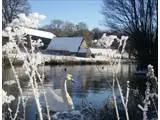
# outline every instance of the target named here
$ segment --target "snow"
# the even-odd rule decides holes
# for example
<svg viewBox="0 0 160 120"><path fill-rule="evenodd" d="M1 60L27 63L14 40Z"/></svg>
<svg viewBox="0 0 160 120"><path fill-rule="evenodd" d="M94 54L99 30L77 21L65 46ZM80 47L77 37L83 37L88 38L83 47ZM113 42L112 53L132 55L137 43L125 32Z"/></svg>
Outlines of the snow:
<svg viewBox="0 0 160 120"><path fill-rule="evenodd" d="M43 61L47 62L48 63L61 63L59 64L66 63L80 63L82 62L87 63L91 63L96 64L98 62L104 63L108 63L110 60L116 58L114 59L119 59L121 58L121 56L119 52L118 54L116 51L117 50L110 52L108 52L108 56L105 56L101 55L97 56L94 58L79 57L73 56L65 56L53 55L38 53L36 53L32 56L34 56L34 60L32 60L37 62L35 63L40 65L42 62ZM12 54L10 54L11 59L12 58L15 58L16 56L17 60L18 60L22 61L25 60L26 54L27 53L21 53L20 55ZM104 52L105 54L107 53L105 52ZM124 58L126 57L122 57L123 58Z"/></svg>
<svg viewBox="0 0 160 120"><path fill-rule="evenodd" d="M58 62L63 63L72 62L70 63L74 62L72 63L76 62L77 63L83 62L81 61L88 63L86 62L96 63L98 61L103 62L107 62L110 60L108 59L103 56L98 56L95 58L86 58L82 57L70 56L60 56L56 55L58 56L54 55L43 55L43 56L42 60L43 58L45 62L52 62L50 61L54 62Z"/></svg>
<svg viewBox="0 0 160 120"><path fill-rule="evenodd" d="M118 37L114 35L112 35L106 36L105 32L99 40L94 40L94 43L96 43L97 47L104 47L102 48L106 47L104 48L110 48L110 47L115 39L119 40L118 39Z"/></svg>
<svg viewBox="0 0 160 120"><path fill-rule="evenodd" d="M15 97L13 95L9 95L8 97L7 92L5 92L2 88L2 104L7 103L11 103L14 99L15 101Z"/></svg>
<svg viewBox="0 0 160 120"><path fill-rule="evenodd" d="M24 32L25 33L29 35L34 36L45 38L52 39L55 37L56 37L53 33L40 30L28 28L23 28ZM7 29L6 29L2 31L2 36L5 37L9 37L9 35L7 31Z"/></svg>
<svg viewBox="0 0 160 120"><path fill-rule="evenodd" d="M26 34L40 37L45 38L52 39L57 36L55 36L55 35L50 32L42 31L43 30L38 30L34 29L24 28Z"/></svg>
<svg viewBox="0 0 160 120"><path fill-rule="evenodd" d="M120 58L121 55L118 50L114 50L107 48L109 49L92 48L88 48L90 49L88 51L91 53L89 54L94 54L96 57L96 59L98 55L99 56L111 58Z"/></svg>
<svg viewBox="0 0 160 120"><path fill-rule="evenodd" d="M26 15L23 13L19 14L18 17L19 18L14 19L10 25L13 26L18 26L32 28L38 28L38 27L40 24L40 20L46 19L45 18L45 16L43 15L38 14L40 13L34 12L36 13L31 13L27 15Z"/></svg>
<svg viewBox="0 0 160 120"><path fill-rule="evenodd" d="M126 52L125 51L122 55L122 58L129 58L129 54Z"/></svg>
<svg viewBox="0 0 160 120"><path fill-rule="evenodd" d="M14 42L7 42L2 48L2 50L3 52L9 50L13 52L14 50L15 52L16 43Z"/></svg>
<svg viewBox="0 0 160 120"><path fill-rule="evenodd" d="M36 13L31 13L27 15L23 14L23 13L18 15L18 18L15 19L9 24L8 25L5 29L5 30L2 31L2 36L5 37L9 37L9 35L16 36L14 35L21 36L25 34L26 34L39 37L44 38L52 39L56 36L50 32L43 31L41 30L37 30L40 24L40 20L42 20L46 17L43 15L38 14L40 13L34 12Z"/></svg>
<svg viewBox="0 0 160 120"><path fill-rule="evenodd" d="M93 40L93 43L98 47L99 47L103 48L101 47L106 48L110 48L114 40L117 40L118 44L119 42L119 47L122 46L122 41L129 39L128 38L128 36L121 36L121 39L120 39L115 35L110 35L106 36L105 32L99 40Z"/></svg>
<svg viewBox="0 0 160 120"><path fill-rule="evenodd" d="M9 37L8 33L6 31L8 30L4 31L3 29L2 34L2 36L5 37Z"/></svg>
<svg viewBox="0 0 160 120"><path fill-rule="evenodd" d="M11 85L16 84L16 81L14 80L8 80L10 81L6 81L5 80L4 85Z"/></svg>

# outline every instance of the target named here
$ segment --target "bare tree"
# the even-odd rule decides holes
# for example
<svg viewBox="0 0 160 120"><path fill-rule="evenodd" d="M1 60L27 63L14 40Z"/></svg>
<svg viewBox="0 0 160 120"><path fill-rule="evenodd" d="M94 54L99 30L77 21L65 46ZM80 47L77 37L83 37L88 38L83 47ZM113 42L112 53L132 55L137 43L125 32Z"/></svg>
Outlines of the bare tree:
<svg viewBox="0 0 160 120"><path fill-rule="evenodd" d="M103 8L102 12L105 18L105 24L106 26L112 28L110 29L115 29L117 30L127 32L130 37L131 43L134 48L138 51L138 57L146 59L146 57L157 57L158 45L157 46L158 40L158 0L103 0Z"/></svg>
<svg viewBox="0 0 160 120"><path fill-rule="evenodd" d="M102 12L105 17L107 28L108 26L111 28L128 28L127 31L129 28L129 32L132 32L138 29L141 30L146 30L148 29L151 33L151 31L156 29L158 20L158 13L157 15L158 9L157 10L158 1L156 0L113 0L103 0L104 6L103 5L103 10ZM150 29L152 30L149 30Z"/></svg>
<svg viewBox="0 0 160 120"><path fill-rule="evenodd" d="M98 28L94 28L92 29L93 39L97 39L98 40L103 34L103 32Z"/></svg>
<svg viewBox="0 0 160 120"><path fill-rule="evenodd" d="M19 13L27 13L29 9L29 5L27 0L2 0L2 15L3 29L8 23L12 23L10 22L15 18L16 18Z"/></svg>

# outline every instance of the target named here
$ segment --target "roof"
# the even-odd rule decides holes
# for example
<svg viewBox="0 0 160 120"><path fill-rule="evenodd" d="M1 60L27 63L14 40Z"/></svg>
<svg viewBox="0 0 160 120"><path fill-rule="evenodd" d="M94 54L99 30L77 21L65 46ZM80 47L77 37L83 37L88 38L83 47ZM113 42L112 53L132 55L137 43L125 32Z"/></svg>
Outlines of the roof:
<svg viewBox="0 0 160 120"><path fill-rule="evenodd" d="M27 34L40 37L44 38L53 39L55 37L56 37L53 33L40 30L32 29L26 28L24 29L26 33Z"/></svg>
<svg viewBox="0 0 160 120"><path fill-rule="evenodd" d="M81 42L83 38L84 37L55 37L57 38L53 38L50 43L47 49L50 50L60 50L64 51L77 52L78 49L81 44ZM81 47L82 48L78 51L81 52L86 52L86 49L85 49Z"/></svg>
<svg viewBox="0 0 160 120"><path fill-rule="evenodd" d="M32 29L28 28L24 28L24 30L26 34L35 36L44 38L53 39L55 37L56 37L53 33L40 30ZM8 37L9 36L7 32L4 30L2 32L2 36L4 37Z"/></svg>

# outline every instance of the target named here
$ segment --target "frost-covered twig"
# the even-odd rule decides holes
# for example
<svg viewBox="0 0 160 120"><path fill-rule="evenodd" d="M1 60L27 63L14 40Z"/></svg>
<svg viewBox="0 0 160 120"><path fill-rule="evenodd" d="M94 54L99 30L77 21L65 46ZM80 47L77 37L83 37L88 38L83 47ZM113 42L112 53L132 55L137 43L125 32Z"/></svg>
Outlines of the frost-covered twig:
<svg viewBox="0 0 160 120"><path fill-rule="evenodd" d="M126 98L126 103L125 103L122 91L122 89L116 76L116 80L120 94L120 95L122 102L123 105L125 110L126 115L126 119L129 120L128 109L127 108L127 104L125 104L129 102L128 101ZM129 90L128 92L127 95L128 93L127 98L129 94Z"/></svg>
<svg viewBox="0 0 160 120"><path fill-rule="evenodd" d="M47 114L48 120L50 120L49 106L48 105L47 99L44 88L43 81L42 80L44 80L44 60L42 63L43 70L42 75L42 79L41 79L40 75L36 69L36 72L41 83L42 88L45 102L46 107L47 111Z"/></svg>
<svg viewBox="0 0 160 120"><path fill-rule="evenodd" d="M114 86L115 88L115 76L113 74L113 80L112 91L114 103L115 108L116 112L117 120L119 120L120 119L117 105L115 93Z"/></svg>
<svg viewBox="0 0 160 120"><path fill-rule="evenodd" d="M155 104L155 102L152 96L151 99L154 106L157 116L158 116L158 112L157 108Z"/></svg>
<svg viewBox="0 0 160 120"><path fill-rule="evenodd" d="M15 19L6 29L8 33L9 37L9 42L10 44L7 43L3 48L7 49L6 50L7 55L12 69L15 76L15 78L17 82L18 88L20 92L20 95L22 99L22 103L24 112L24 120L25 118L25 112L26 102L24 102L24 97L22 91L23 93L20 83L20 81L14 67L13 62L10 56L10 52L13 48L16 49L17 52L20 56L21 52L19 46L15 43L20 42L25 51L27 55L27 58L24 58L24 65L26 69L26 72L29 77L29 81L31 85L34 95L36 102L36 103L40 118L40 120L44 120L43 119L40 102L39 98L38 85L36 81L36 76L37 64L35 59L36 59L34 55L34 50L37 45L40 44L42 45L39 39L36 44L35 41L31 41L31 39L29 39L31 44L31 54L30 54L25 46L24 47L25 41L25 32L24 27L30 27L37 28L39 24L39 20L43 17L44 19L44 16L42 16L37 13L32 13L34 14L30 14L27 16L24 15L26 14L21 14L19 15L19 19ZM16 120L17 115L16 113L14 117ZM11 47L8 45L12 45ZM11 109L8 110L12 111ZM31 43L33 42L34 44ZM13 46L14 44L14 48Z"/></svg>
<svg viewBox="0 0 160 120"><path fill-rule="evenodd" d="M113 75L113 81L116 80L116 81L120 95L122 102L123 105L125 110L126 118L128 120L129 120L128 108L127 108L129 93L129 81L127 81L127 89L126 98L126 102L124 99L123 92L122 94L122 89L119 83L119 81L117 75L120 68L120 65L122 64L120 64L122 56L122 54L124 51L126 44L126 40L127 42L128 37L122 36L122 39L124 39L124 42L122 46L121 54L120 59L119 58L117 62L116 59L113 65L114 68L113 73L114 75L115 73L115 79ZM117 107L116 104L115 107ZM118 65L117 63L118 61Z"/></svg>
<svg viewBox="0 0 160 120"><path fill-rule="evenodd" d="M14 69L13 63L10 57L9 58L9 54L8 57L8 58L12 69L17 83L19 91L20 91L20 95L22 99L23 109L25 107L24 104L24 98L22 90L20 83L20 81L17 73L16 72L15 67ZM16 113L14 119L16 119L17 115ZM8 51L6 52L8 53ZM19 105L19 104L18 103L18 105ZM19 106L18 107L19 109ZM24 112L24 114L25 114L25 113Z"/></svg>
<svg viewBox="0 0 160 120"><path fill-rule="evenodd" d="M146 87L147 85L145 93L145 98L143 102L144 104L143 108L141 105L138 105L138 106L143 112L143 120L147 120L148 119L147 115L148 107L150 104L149 96L150 92L150 83L148 82L146 82Z"/></svg>
<svg viewBox="0 0 160 120"><path fill-rule="evenodd" d="M113 42L115 38L120 42L118 48L118 50L121 46L122 48L122 49L118 54L117 51L111 50L110 48L110 51L105 54L109 60L110 65L113 67L113 72L112 70L113 76L113 82L112 86L109 84L111 86L112 90L113 97L115 110L116 112L117 119L119 120L120 118L117 104L115 92L115 85L117 82L119 93L120 91L120 95L121 97L122 103L124 107L126 115L126 119L129 120L128 110L127 107L129 95L129 83L127 80L127 86L126 101L125 101L122 93L122 89L119 83L118 78L117 76L121 66L121 62L122 54L124 53L127 39L128 39L128 36L122 36L120 40L117 36L110 35L112 36L106 36L106 34L104 34L100 40L98 41L100 42L97 41L100 45L107 49L110 47ZM114 58L119 58L117 59L112 59ZM104 44L105 42L105 46Z"/></svg>
<svg viewBox="0 0 160 120"><path fill-rule="evenodd" d="M129 95L130 90L129 83L131 82L127 81L127 87L126 100L125 105L127 109Z"/></svg>
<svg viewBox="0 0 160 120"><path fill-rule="evenodd" d="M20 102L21 100L19 96L17 106L15 113L13 118L12 115L13 117L12 112L12 111L9 104L8 102L8 106L9 116L11 120L16 120L18 115L20 104Z"/></svg>
<svg viewBox="0 0 160 120"><path fill-rule="evenodd" d="M16 120L16 119L18 115L20 104L20 100L21 102L20 97L18 97L18 99L17 108L13 119L11 120Z"/></svg>

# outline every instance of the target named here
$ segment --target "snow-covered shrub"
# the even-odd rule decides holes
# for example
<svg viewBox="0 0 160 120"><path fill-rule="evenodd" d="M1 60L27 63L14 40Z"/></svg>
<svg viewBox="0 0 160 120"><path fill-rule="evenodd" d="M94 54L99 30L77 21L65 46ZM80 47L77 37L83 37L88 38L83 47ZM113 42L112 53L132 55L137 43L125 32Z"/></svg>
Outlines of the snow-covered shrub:
<svg viewBox="0 0 160 120"><path fill-rule="evenodd" d="M155 105L155 99L159 98L158 97L157 91L155 90L156 91L151 91L152 87L151 89L151 85L153 80L157 82L157 77L155 76L153 66L149 64L148 67L147 77L148 79L146 83L145 97L143 101L143 106L139 104L138 103L138 107L142 110L143 114L143 120L148 120L147 112L149 111L149 107L151 104L152 103L154 104L155 110L158 116L158 110L156 106ZM158 86L158 83L157 84Z"/></svg>
<svg viewBox="0 0 160 120"><path fill-rule="evenodd" d="M128 56L127 52L125 52L126 41L128 40L128 36L121 36L121 38L119 38L115 35L112 35L106 36L105 32L99 40L94 40L93 43L96 47L97 48L89 48L91 54L94 54L98 56L100 55L108 58L129 58L129 54ZM117 42L114 44L117 44L113 46L115 46L113 50L113 47L112 47L115 41Z"/></svg>
<svg viewBox="0 0 160 120"><path fill-rule="evenodd" d="M36 13L31 13L28 15L27 16L23 13L19 14L18 17L19 18L14 19L10 25L8 26L16 26L21 27L34 28L38 28L40 24L40 20L42 20L46 18L44 15L40 15L39 13L35 12Z"/></svg>

